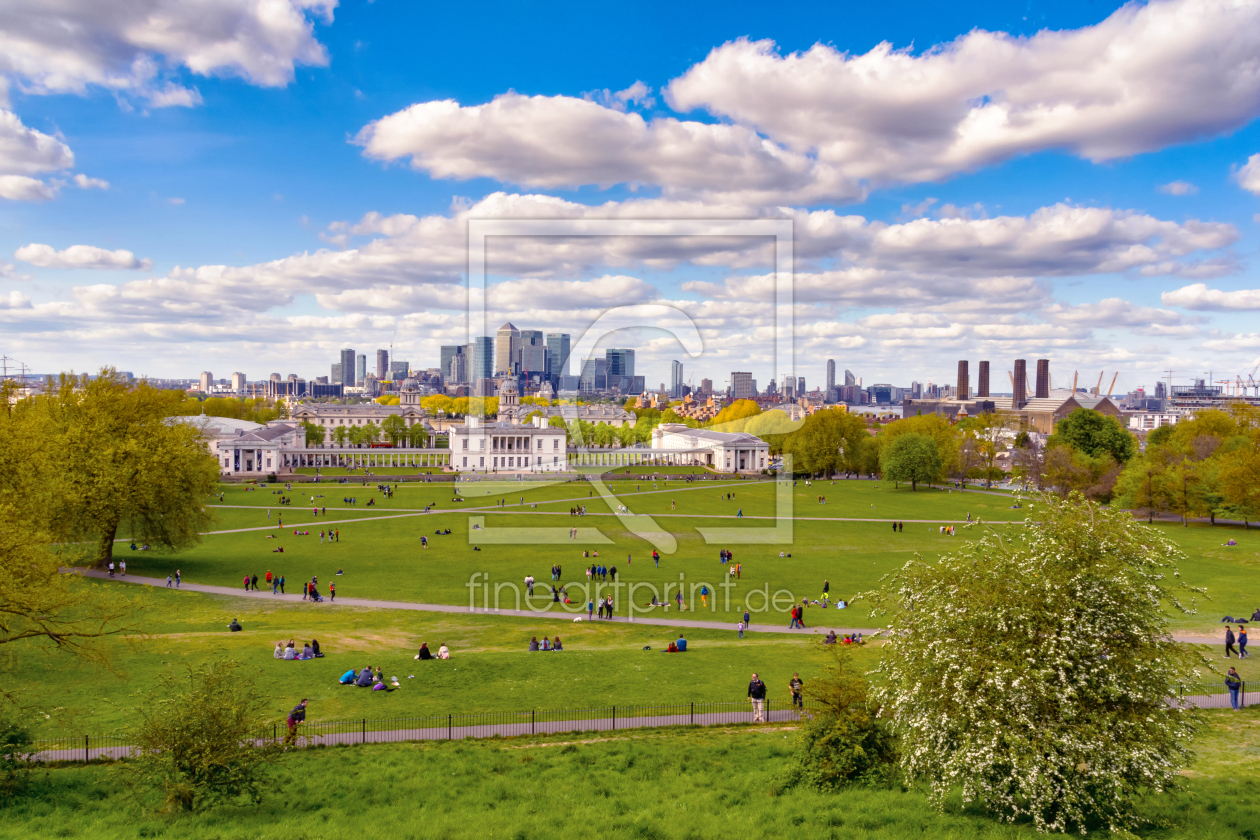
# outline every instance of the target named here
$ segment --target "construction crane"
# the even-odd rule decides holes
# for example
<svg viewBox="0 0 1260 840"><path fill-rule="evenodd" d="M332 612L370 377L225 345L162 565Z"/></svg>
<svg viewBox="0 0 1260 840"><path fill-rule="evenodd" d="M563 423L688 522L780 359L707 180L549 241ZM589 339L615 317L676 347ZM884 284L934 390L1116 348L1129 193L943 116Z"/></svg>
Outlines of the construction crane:
<svg viewBox="0 0 1260 840"><path fill-rule="evenodd" d="M1106 396L1109 400L1111 398L1114 387L1118 378L1118 370L1113 377L1113 379Z"/></svg>

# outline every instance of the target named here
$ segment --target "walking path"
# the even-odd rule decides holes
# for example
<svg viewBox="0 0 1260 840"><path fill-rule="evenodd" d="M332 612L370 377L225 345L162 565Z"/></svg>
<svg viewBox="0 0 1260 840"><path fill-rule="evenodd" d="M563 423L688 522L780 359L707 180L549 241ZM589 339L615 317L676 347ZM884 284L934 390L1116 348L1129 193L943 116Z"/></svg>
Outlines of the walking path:
<svg viewBox="0 0 1260 840"><path fill-rule="evenodd" d="M585 609L555 612L549 608L555 605L547 601L548 609L540 610L487 609L453 605L338 597L334 605L446 613L503 616L573 622L578 618L587 622ZM245 591L242 587L228 587L182 582L180 590L264 600L314 608L327 607L330 603L326 597L323 604L303 600L296 593L272 595L270 590ZM636 616L632 619L618 615L611 619L592 619L591 623L613 622L684 628L699 628L733 630L738 617L727 621L708 621ZM802 629L791 629L783 625L751 624L747 632L753 632L810 635L834 629L837 634L860 632L867 636L876 630L835 626L813 626ZM167 587L164 579L128 575L114 578L116 582L162 587ZM109 580L109 573L92 569L69 569L88 577Z"/></svg>

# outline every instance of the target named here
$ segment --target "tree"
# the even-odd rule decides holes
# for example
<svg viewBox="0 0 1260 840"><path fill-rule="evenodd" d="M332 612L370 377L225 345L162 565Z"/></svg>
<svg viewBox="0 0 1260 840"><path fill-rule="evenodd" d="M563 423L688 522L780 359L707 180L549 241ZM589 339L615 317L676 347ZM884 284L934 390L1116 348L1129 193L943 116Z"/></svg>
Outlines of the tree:
<svg viewBox="0 0 1260 840"><path fill-rule="evenodd" d="M362 431L362 439L364 443L371 444L380 439L381 435L381 428L373 422L370 422L361 427Z"/></svg>
<svg viewBox="0 0 1260 840"><path fill-rule="evenodd" d="M800 785L822 791L833 791L852 784L880 784L890 781L897 759L895 741L887 724L878 718L878 705L870 701L867 682L854 668L849 650L838 644L824 645L818 647L832 658L823 675L806 683L804 693L810 701L810 712L799 729L795 754L787 772L785 787Z"/></svg>
<svg viewBox="0 0 1260 840"><path fill-rule="evenodd" d="M332 436L334 442L339 446L345 446L347 440L350 436L350 430L344 426L338 426L333 429Z"/></svg>
<svg viewBox="0 0 1260 840"><path fill-rule="evenodd" d="M1179 582L1177 563L1185 557L1176 545L1123 510L1105 508L1074 494L1064 501L1043 494L1032 499L1022 533L987 531L936 561L912 559L869 596L886 625L890 644L878 667L886 680L872 693L902 740L900 767L909 779L925 780L938 806L959 786L965 802L978 801L1007 822L1029 817L1041 831L1085 830L1086 822L1097 818L1116 833L1137 823L1136 804L1141 795L1169 790L1190 758L1188 742L1196 729L1197 712L1181 702L1197 680L1198 657L1171 638L1165 607L1189 612L1179 596L1196 591Z"/></svg>
<svg viewBox="0 0 1260 840"><path fill-rule="evenodd" d="M1054 433L1047 441L1047 448L1051 449L1061 444L1092 457L1106 452L1122 465L1132 458L1136 451L1136 445L1133 437L1117 419L1090 409L1078 408L1056 424Z"/></svg>
<svg viewBox="0 0 1260 840"><path fill-rule="evenodd" d="M761 413L761 408L754 400L740 399L723 408L706 426L719 427L724 424L749 418Z"/></svg>
<svg viewBox="0 0 1260 840"><path fill-rule="evenodd" d="M840 472L856 471L860 469L859 456L863 440L869 437L861 418L841 411L827 410L808 416L800 426L784 438L781 451L792 454L794 471L812 475L830 475ZM757 419L772 414L786 415L782 412L771 411L761 415Z"/></svg>
<svg viewBox="0 0 1260 840"><path fill-rule="evenodd" d="M985 412L971 419L970 430L976 441L979 458L985 468L986 488L991 487L991 479L995 469L995 462L998 455L1009 447L1009 440L1012 436L1011 431L1012 420L1011 416L1002 412Z"/></svg>
<svg viewBox="0 0 1260 840"><path fill-rule="evenodd" d="M390 415L382 421L381 428L384 434L390 443L396 445L405 442L407 429L406 422L398 415Z"/></svg>
<svg viewBox="0 0 1260 840"><path fill-rule="evenodd" d="M219 469L199 431L188 424L167 422L172 398L142 382L133 388L111 368L105 368L96 379L63 375L55 388L36 403L46 420L50 446L45 481L54 484L56 492L48 495L47 527L59 542L96 541L96 566L103 567L112 557L113 545L121 529L135 540L173 551L195 544L213 520L203 501L214 491Z"/></svg>
<svg viewBox="0 0 1260 840"><path fill-rule="evenodd" d="M304 431L305 441L306 446L310 447L322 444L325 442L326 437L324 428L306 421L301 424Z"/></svg>
<svg viewBox="0 0 1260 840"><path fill-rule="evenodd" d="M1148 516L1148 523L1153 523L1154 513L1170 510L1172 506L1169 471L1177 457L1168 447L1151 445L1149 436L1147 450L1141 457L1131 459L1121 475L1117 485L1122 506L1130 509L1145 510Z"/></svg>
<svg viewBox="0 0 1260 840"><path fill-rule="evenodd" d="M1249 520L1260 519L1260 449L1252 447L1240 452L1223 467L1220 474L1221 490L1225 500L1232 510L1233 514L1243 519L1246 528Z"/></svg>
<svg viewBox="0 0 1260 840"><path fill-rule="evenodd" d="M150 698L135 708L141 720L133 734L135 748L127 768L136 784L160 791L168 808L190 810L246 798L255 803L260 803L265 785L264 771L272 750L256 743L266 724L263 703L251 679L237 673L237 662L226 659L191 668L184 679L168 673Z"/></svg>
<svg viewBox="0 0 1260 840"><path fill-rule="evenodd" d="M912 491L916 490L918 482L930 482L938 476L942 467L936 442L933 438L912 431L898 436L884 448L881 454L881 463L882 473L885 479L898 482L907 481L912 484Z"/></svg>
<svg viewBox="0 0 1260 840"><path fill-rule="evenodd" d="M422 448L430 445L429 434L425 427L422 423L417 422L406 428L406 437L411 447L418 448Z"/></svg>

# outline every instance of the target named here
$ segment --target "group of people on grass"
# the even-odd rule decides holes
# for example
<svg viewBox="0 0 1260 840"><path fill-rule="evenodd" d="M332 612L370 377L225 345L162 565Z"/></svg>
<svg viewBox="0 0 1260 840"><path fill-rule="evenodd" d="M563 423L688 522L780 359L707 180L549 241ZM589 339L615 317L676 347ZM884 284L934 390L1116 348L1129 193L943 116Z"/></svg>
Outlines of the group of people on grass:
<svg viewBox="0 0 1260 840"><path fill-rule="evenodd" d="M423 661L438 659L439 660L445 660L450 659L450 653L449 649L445 643L441 644L436 654L432 653L429 649L427 643L422 643L417 655L413 658Z"/></svg>
<svg viewBox="0 0 1260 840"><path fill-rule="evenodd" d="M352 685L356 687L368 688L374 691L391 691L400 687L397 677L392 677L390 682L385 682L380 666L374 667L369 665L356 674L353 668L344 673L339 679L340 685Z"/></svg>
<svg viewBox="0 0 1260 840"><path fill-rule="evenodd" d="M299 651L296 647L295 642L291 639L285 644L277 642L273 654L274 659L294 661L304 661L324 657L318 640L313 639Z"/></svg>
<svg viewBox="0 0 1260 840"><path fill-rule="evenodd" d="M531 638L528 648L528 652L543 651L562 651L563 647L560 637L556 636L552 642L545 635L540 643L536 636Z"/></svg>

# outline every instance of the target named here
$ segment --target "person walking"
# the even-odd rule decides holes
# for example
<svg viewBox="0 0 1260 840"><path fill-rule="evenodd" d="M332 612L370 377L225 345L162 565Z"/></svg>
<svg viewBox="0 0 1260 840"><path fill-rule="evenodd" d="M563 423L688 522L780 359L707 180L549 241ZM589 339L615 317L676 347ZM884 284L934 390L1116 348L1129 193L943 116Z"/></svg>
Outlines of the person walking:
<svg viewBox="0 0 1260 840"><path fill-rule="evenodd" d="M297 725L305 720L306 709L308 702L308 698L303 698L300 703L291 710L287 718L287 732L284 742L286 750L291 745L295 745Z"/></svg>
<svg viewBox="0 0 1260 840"><path fill-rule="evenodd" d="M1239 695L1242 684L1241 678L1232 666L1225 677L1225 684L1230 694L1231 706L1233 710L1237 711L1240 709L1239 700Z"/></svg>
<svg viewBox="0 0 1260 840"><path fill-rule="evenodd" d="M657 568L659 568L659 562L660 556L658 551L654 550L652 555L654 560L655 566Z"/></svg>
<svg viewBox="0 0 1260 840"><path fill-rule="evenodd" d="M175 584L175 588L180 588L181 580L181 573L179 569L176 569L174 576Z"/></svg>
<svg viewBox="0 0 1260 840"><path fill-rule="evenodd" d="M745 626L744 621L737 622L737 628L738 638L742 640L744 632Z"/></svg>
<svg viewBox="0 0 1260 840"><path fill-rule="evenodd" d="M797 709L803 711L803 699L802 694L803 682L800 678L798 673L794 672L789 684L793 706Z"/></svg>
<svg viewBox="0 0 1260 840"><path fill-rule="evenodd" d="M339 543L339 529L335 529L333 533L334 535L335 541Z"/></svg>
<svg viewBox="0 0 1260 840"><path fill-rule="evenodd" d="M280 594L285 594L285 579L282 574L279 578L279 586Z"/></svg>
<svg viewBox="0 0 1260 840"><path fill-rule="evenodd" d="M757 673L753 673L748 690L748 696L752 705L753 711L753 723L765 722L764 707L764 703L766 692L766 686L759 678Z"/></svg>
<svg viewBox="0 0 1260 840"><path fill-rule="evenodd" d="M255 573L251 578L251 586L254 591L258 590L257 582L258 584L258 577Z"/></svg>
<svg viewBox="0 0 1260 840"><path fill-rule="evenodd" d="M173 579L172 575L168 573L168 576L166 584L166 588L171 588L173 584Z"/></svg>
<svg viewBox="0 0 1260 840"><path fill-rule="evenodd" d="M1240 626L1237 636L1238 639L1239 659L1250 657L1247 651L1247 628L1244 626ZM124 577L125 575L125 567L124 569Z"/></svg>
<svg viewBox="0 0 1260 840"><path fill-rule="evenodd" d="M330 581L329 585L330 599L330 603L335 601L336 589L335 582Z"/></svg>
<svg viewBox="0 0 1260 840"><path fill-rule="evenodd" d="M743 614L743 622L746 629L749 629L750 621L750 613L746 608Z"/></svg>
<svg viewBox="0 0 1260 840"><path fill-rule="evenodd" d="M798 608L794 605L790 611L790 617L791 619L789 629L796 629L800 626L798 616Z"/></svg>
<svg viewBox="0 0 1260 840"><path fill-rule="evenodd" d="M1234 646L1236 640L1235 635L1231 627L1227 626L1226 628L1225 647L1225 653L1224 658L1230 658L1230 653L1237 653Z"/></svg>
<svg viewBox="0 0 1260 840"><path fill-rule="evenodd" d="M587 607L588 611L588 621L592 620L594 611L594 600L589 598Z"/></svg>
<svg viewBox="0 0 1260 840"><path fill-rule="evenodd" d="M250 589L250 576L246 575L244 578L244 588L247 593Z"/></svg>
<svg viewBox="0 0 1260 840"><path fill-rule="evenodd" d="M108 565L108 573L110 578L113 578L115 573L115 564L113 560L111 560Z"/></svg>
<svg viewBox="0 0 1260 840"><path fill-rule="evenodd" d="M120 575L121 577L125 578L126 574L126 564L125 559L119 561Z"/></svg>
<svg viewBox="0 0 1260 840"><path fill-rule="evenodd" d="M707 596L709 592L707 585L702 585L701 593L702 601L702 606L707 606Z"/></svg>

